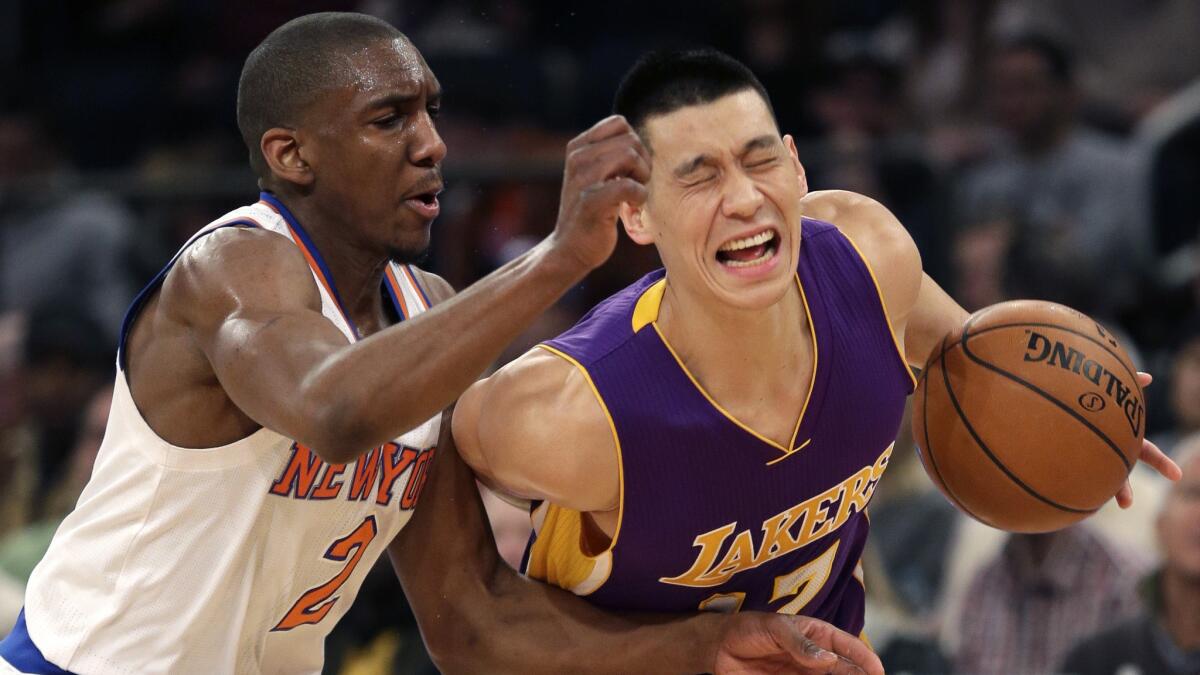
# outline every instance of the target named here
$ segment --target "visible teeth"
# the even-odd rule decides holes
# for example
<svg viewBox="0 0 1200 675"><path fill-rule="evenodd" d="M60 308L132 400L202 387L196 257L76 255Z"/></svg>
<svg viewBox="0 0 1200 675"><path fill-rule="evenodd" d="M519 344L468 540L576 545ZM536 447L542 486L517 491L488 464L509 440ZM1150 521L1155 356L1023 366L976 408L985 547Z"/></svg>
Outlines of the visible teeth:
<svg viewBox="0 0 1200 675"><path fill-rule="evenodd" d="M754 259L745 261L735 260L727 260L722 262L722 264L732 267L742 268L760 265L764 263L771 258L773 253L771 250L767 249L758 257Z"/></svg>
<svg viewBox="0 0 1200 675"><path fill-rule="evenodd" d="M722 245L719 250L724 251L732 251L744 249L763 244L774 238L774 234L771 230L766 230L752 237L735 240Z"/></svg>

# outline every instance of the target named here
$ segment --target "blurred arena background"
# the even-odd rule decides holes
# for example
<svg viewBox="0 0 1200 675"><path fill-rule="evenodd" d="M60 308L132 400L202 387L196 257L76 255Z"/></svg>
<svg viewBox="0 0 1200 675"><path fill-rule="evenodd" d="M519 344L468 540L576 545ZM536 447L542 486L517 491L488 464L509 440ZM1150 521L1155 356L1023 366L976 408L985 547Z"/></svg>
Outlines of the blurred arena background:
<svg viewBox="0 0 1200 675"><path fill-rule="evenodd" d="M257 190L233 119L237 77L244 57L270 30L296 15L323 10L364 11L394 22L422 51L447 92L439 127L449 148L443 205L428 266L460 289L535 243L555 222L564 143L608 112L619 76L649 47L708 44L744 59L771 92L782 130L795 134L813 189L846 188L878 198L901 218L921 247L927 271L969 309L1020 296L1068 303L1117 327L1157 382L1148 390L1149 436L1173 454L1200 425L1200 5L1196 0L787 0L565 2L498 0L233 1L229 0L0 0L0 637L15 620L25 580L90 473L107 414L117 331L127 303L188 234L223 212L254 200ZM873 533L866 566L868 635L892 673L1059 673L1073 645L1123 618L1159 611L1148 575L1163 564L1155 524L1165 485L1135 472L1136 507L1124 513L1111 506L1084 525L1043 537L1011 537L965 520L935 492L922 472L906 425L872 509ZM433 673L394 576L384 560L328 644L328 673ZM655 253L623 241L616 254L510 349L509 358L571 324L588 307L657 265ZM529 528L521 512L490 498L499 546L509 560L518 561Z"/></svg>

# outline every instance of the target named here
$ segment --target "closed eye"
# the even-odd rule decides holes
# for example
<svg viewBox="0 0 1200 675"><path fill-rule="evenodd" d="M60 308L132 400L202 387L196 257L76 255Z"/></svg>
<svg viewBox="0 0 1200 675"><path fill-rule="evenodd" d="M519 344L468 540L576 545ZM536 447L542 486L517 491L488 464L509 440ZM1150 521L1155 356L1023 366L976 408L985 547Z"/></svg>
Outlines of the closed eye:
<svg viewBox="0 0 1200 675"><path fill-rule="evenodd" d="M709 182L715 178L715 174L711 174L709 175L703 176L684 184L684 188L690 188L699 186Z"/></svg>
<svg viewBox="0 0 1200 675"><path fill-rule="evenodd" d="M396 113L390 113L388 114L376 119L371 122L372 125L382 129L394 128L403 118L402 116Z"/></svg>

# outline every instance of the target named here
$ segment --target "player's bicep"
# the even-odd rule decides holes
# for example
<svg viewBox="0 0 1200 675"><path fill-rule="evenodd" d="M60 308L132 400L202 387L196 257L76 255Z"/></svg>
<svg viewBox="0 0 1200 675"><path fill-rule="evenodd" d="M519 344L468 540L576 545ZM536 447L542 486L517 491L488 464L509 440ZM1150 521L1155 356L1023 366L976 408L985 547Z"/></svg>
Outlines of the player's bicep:
<svg viewBox="0 0 1200 675"><path fill-rule="evenodd" d="M164 284L163 298L188 328L190 335L209 361L222 388L239 409L260 424L303 441L305 437L303 401L298 399L309 374L349 341L321 312L321 299L310 271L292 243L270 232L247 230L214 233L187 252Z"/></svg>
<svg viewBox="0 0 1200 675"><path fill-rule="evenodd" d="M923 367L932 351L945 335L961 326L969 316L968 312L963 308L931 278L927 274L923 274L918 298L908 320L908 325L905 335L905 347L908 360L912 365Z"/></svg>

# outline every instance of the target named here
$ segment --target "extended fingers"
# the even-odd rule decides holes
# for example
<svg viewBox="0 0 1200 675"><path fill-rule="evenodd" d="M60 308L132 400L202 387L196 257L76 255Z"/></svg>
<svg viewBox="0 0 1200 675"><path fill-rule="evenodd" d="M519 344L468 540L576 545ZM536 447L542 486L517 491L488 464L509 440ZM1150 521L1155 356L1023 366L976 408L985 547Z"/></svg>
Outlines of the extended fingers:
<svg viewBox="0 0 1200 675"><path fill-rule="evenodd" d="M618 177L631 177L643 183L650 179L650 159L648 153L638 137L631 131L608 137L598 142L579 145L569 151L567 157L567 169L575 179L590 184Z"/></svg>
<svg viewBox="0 0 1200 675"><path fill-rule="evenodd" d="M861 640L845 632L835 628L831 637L831 648L839 657L854 663L867 675L884 675L883 666L878 656Z"/></svg>
<svg viewBox="0 0 1200 675"><path fill-rule="evenodd" d="M1133 494L1131 486L1127 479L1115 497L1119 508L1126 509L1133 505Z"/></svg>
<svg viewBox="0 0 1200 675"><path fill-rule="evenodd" d="M1144 439L1139 459L1149 465L1165 478L1177 482L1182 476L1182 472L1179 466L1169 457L1158 448L1156 444Z"/></svg>

